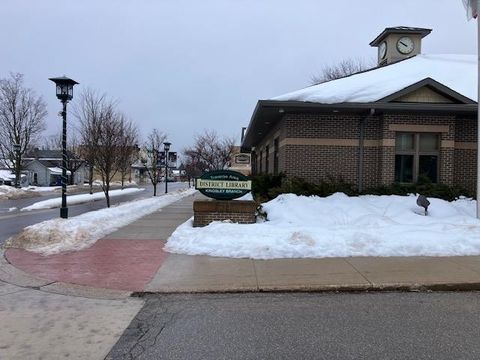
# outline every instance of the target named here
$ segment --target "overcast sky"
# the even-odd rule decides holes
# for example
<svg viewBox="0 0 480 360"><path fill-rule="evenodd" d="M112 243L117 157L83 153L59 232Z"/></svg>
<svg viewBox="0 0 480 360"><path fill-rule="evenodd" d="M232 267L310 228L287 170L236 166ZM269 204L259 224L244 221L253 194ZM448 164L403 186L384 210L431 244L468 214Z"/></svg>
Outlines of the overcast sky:
<svg viewBox="0 0 480 360"><path fill-rule="evenodd" d="M0 77L6 77L11 72L24 73L26 85L44 97L48 105L48 135L59 131L62 122L57 115L60 105L49 77L66 75L81 83L75 89L74 96L87 87L106 93L119 101L119 107L137 123L143 137L155 127L167 133L172 144L172 151L180 151L191 143L194 135L206 129L215 129L222 135L239 137L242 126L247 126L257 100L266 99L307 86L312 76L321 72L322 67L347 58L357 58L376 61L376 50L368 45L385 27L408 26L432 28L433 32L423 40L422 53L476 53L476 21L467 22L462 0L408 0L394 1L378 0L348 1L303 0L96 0L0 0Z"/></svg>

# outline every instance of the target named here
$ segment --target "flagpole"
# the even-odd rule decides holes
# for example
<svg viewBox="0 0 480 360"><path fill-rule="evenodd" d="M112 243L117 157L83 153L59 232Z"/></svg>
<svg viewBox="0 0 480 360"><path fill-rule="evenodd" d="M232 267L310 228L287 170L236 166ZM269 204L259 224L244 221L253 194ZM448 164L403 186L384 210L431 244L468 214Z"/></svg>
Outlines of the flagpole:
<svg viewBox="0 0 480 360"><path fill-rule="evenodd" d="M480 219L480 197L479 199L480 191L480 21L477 17L477 175L476 198L476 211L477 219Z"/></svg>

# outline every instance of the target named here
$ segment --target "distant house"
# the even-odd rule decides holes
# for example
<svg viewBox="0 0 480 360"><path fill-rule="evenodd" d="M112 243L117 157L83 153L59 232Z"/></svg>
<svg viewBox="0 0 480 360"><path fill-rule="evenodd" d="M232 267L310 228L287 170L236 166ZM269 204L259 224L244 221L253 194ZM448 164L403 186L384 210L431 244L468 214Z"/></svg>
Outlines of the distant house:
<svg viewBox="0 0 480 360"><path fill-rule="evenodd" d="M45 150L35 149L31 152L27 153L24 159L24 168L28 173L28 180L31 185L42 186L50 186L61 185L62 167L62 150ZM67 168L68 184L82 184L84 183L88 173L87 167L84 161L72 152L67 151Z"/></svg>
<svg viewBox="0 0 480 360"><path fill-rule="evenodd" d="M314 183L334 177L341 178L362 190L395 183L415 183L426 178L435 183L460 186L473 192L476 184L477 114L477 57L473 55L421 55L421 40L430 33L431 29L401 27L386 29L369 44L378 48L378 66L372 69L258 102L243 140L242 148L252 152L253 173L279 174L283 173L290 177L300 177Z"/></svg>
<svg viewBox="0 0 480 360"><path fill-rule="evenodd" d="M13 166L10 160L0 159L0 185L11 185L11 186L15 185L15 174L10 170ZM26 186L29 184L27 175L23 170L20 177L20 186Z"/></svg>

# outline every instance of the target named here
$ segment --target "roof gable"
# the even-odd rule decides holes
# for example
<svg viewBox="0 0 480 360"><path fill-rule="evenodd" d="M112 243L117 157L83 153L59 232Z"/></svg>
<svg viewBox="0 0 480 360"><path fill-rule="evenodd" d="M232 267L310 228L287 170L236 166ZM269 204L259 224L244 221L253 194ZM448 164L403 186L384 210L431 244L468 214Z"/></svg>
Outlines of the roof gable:
<svg viewBox="0 0 480 360"><path fill-rule="evenodd" d="M446 86L431 78L426 78L402 89L377 101L378 102L402 102L425 103L434 103L475 104L475 101L468 98Z"/></svg>

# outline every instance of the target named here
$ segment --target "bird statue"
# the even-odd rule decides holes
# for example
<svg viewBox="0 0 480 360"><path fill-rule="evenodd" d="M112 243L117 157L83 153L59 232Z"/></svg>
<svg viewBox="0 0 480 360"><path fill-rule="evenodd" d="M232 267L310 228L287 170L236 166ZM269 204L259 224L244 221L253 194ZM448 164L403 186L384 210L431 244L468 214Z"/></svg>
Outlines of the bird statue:
<svg viewBox="0 0 480 360"><path fill-rule="evenodd" d="M428 214L428 207L430 204L430 203L427 198L423 195L419 195L416 201L417 205L424 208L425 212L425 216L429 215Z"/></svg>

